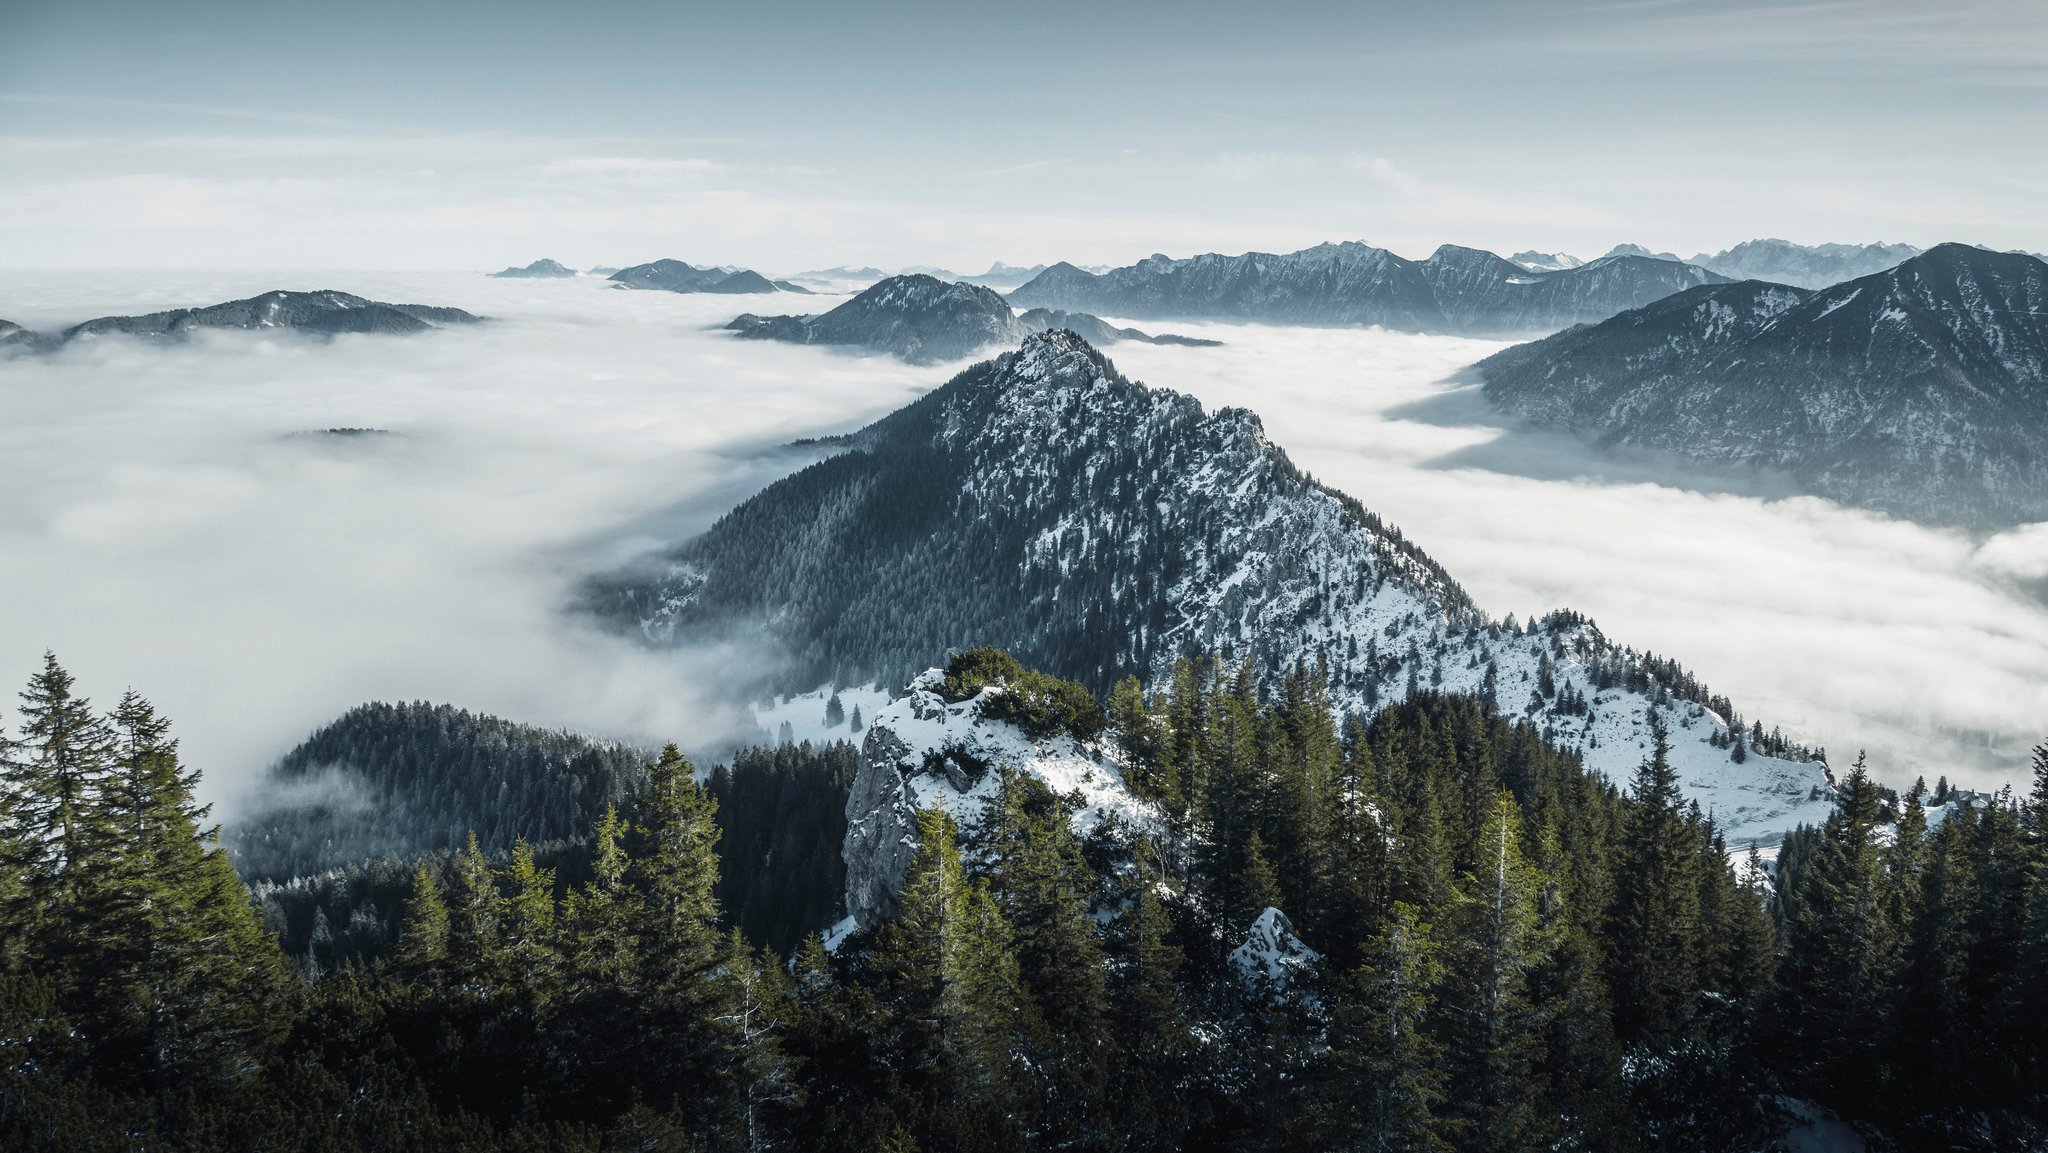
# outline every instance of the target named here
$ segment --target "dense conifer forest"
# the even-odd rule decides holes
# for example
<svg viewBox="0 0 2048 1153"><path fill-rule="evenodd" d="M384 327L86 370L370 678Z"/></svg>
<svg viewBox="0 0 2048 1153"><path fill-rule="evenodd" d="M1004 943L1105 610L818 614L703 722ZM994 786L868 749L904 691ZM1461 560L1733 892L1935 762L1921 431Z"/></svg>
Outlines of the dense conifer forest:
<svg viewBox="0 0 2048 1153"><path fill-rule="evenodd" d="M2038 1148L2048 1092L2048 748L2038 752L2032 791L1965 805L1879 789L1858 765L1842 776L1834 815L1788 839L1776 874L1727 854L1711 818L1680 800L1661 742L1622 790L1479 699L1423 691L1372 716L1337 716L1318 670L1183 659L1162 686L1120 681L1105 699L982 653L955 658L953 679L1021 689L1017 723L1101 736L1163 815L1157 836L1115 826L1075 835L1068 800L1027 774L1004 769L993 816L963 840L944 811L927 811L893 917L827 948L812 930L830 913L829 805L854 765L847 746L752 753L703 778L671 745L635 771L630 795L597 809L556 859L519 835L498 855L474 838L413 863L383 941L322 964L286 955L228 862L165 720L135 693L98 712L52 656L23 692L0 778L0 1149L217 1150L1757 1150L1789 1100L1809 1100L1857 1121L1882 1148ZM1313 960L1280 981L1232 956L1268 908L1281 910Z"/></svg>

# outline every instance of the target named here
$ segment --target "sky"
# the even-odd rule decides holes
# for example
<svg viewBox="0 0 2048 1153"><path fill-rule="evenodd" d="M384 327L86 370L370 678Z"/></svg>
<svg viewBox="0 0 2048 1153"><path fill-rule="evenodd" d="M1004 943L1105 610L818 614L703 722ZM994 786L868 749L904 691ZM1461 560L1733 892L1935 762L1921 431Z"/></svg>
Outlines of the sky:
<svg viewBox="0 0 2048 1153"><path fill-rule="evenodd" d="M0 6L0 267L494 268L548 256L582 267L671 257L787 273L839 264L1125 263L1148 254L1287 249L1357 238L1421 257L1441 243L1596 255L1624 240L1689 256L1764 235L1813 242L1965 242L2048 251L2048 7L2035 0L1571 3L1494 0L1471 2L889 4L360 0L344 5L246 0L9 0Z"/></svg>

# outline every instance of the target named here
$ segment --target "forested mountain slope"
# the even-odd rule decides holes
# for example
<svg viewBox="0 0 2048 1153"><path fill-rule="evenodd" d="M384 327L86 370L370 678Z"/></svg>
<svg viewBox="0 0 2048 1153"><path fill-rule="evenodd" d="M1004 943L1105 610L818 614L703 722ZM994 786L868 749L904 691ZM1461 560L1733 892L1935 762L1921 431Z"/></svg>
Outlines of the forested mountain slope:
<svg viewBox="0 0 2048 1153"><path fill-rule="evenodd" d="M1827 793L1822 768L1784 738L1743 727L1732 708L1670 662L1611 642L1590 622L1567 612L1524 624L1488 619L1442 567L1361 505L1300 473L1245 409L1205 413L1194 399L1131 382L1079 337L1059 332L1028 338L1019 350L983 364L850 438L848 450L775 484L663 558L592 585L592 605L659 643L763 633L784 649L783 687L865 683L903 684L951 647L989 642L1102 693L1127 674L1162 684L1179 656L1213 652L1275 674L1299 659L1324 665L1338 707L1365 712L1424 688L1485 694L1619 778L1648 750L1651 703L1673 729L1676 760L1693 796L1719 812L1732 835L1774 837Z"/></svg>
<svg viewBox="0 0 2048 1153"><path fill-rule="evenodd" d="M1019 316L993 289L968 282L949 283L927 274L905 274L880 281L839 306L819 315L741 316L724 326L742 338L858 348L888 353L915 364L963 358L998 345L1013 345L1027 334L1057 328L1072 329L1095 344L1127 340L1156 344L1211 345L1218 343L1170 335L1154 337L1136 329L1116 327L1088 314L1036 309Z"/></svg>
<svg viewBox="0 0 2048 1153"><path fill-rule="evenodd" d="M244 877L279 880L382 858L410 858L460 848L472 831L487 853L509 849L517 838L541 844L582 835L608 806L624 805L636 791L646 752L623 745L517 723L444 705L376 702L357 707L314 733L273 765L259 791L263 804L228 827L228 844Z"/></svg>
<svg viewBox="0 0 2048 1153"><path fill-rule="evenodd" d="M111 316L88 320L62 332L58 342L113 335L131 336L151 340L180 340L201 329L252 330L287 330L319 335L354 333L411 334L451 324L477 323L480 318L460 309L427 305L383 303L332 290L305 292L277 290L255 297L199 308L187 308L136 316Z"/></svg>
<svg viewBox="0 0 2048 1153"><path fill-rule="evenodd" d="M1516 415L1581 432L1604 443L1642 446L1689 457L1783 471L1822 496L1935 523L1993 527L2048 518L2048 262L1948 243L1881 273L1816 291L1748 282L1698 288L1608 320L1499 353L1479 364L1488 399Z"/></svg>
<svg viewBox="0 0 2048 1153"><path fill-rule="evenodd" d="M1402 331L1488 335L1555 331L1574 323L1602 319L1681 290L1724 278L1688 265L1634 256L1615 256L1568 268L1537 271L1479 250L1445 244L1427 259L1416 262L1359 242L1343 242L1285 254L1203 255L1180 260L1157 254L1134 265L1095 275L1062 262L1009 294L1015 304L1136 318L1205 317L1292 323L1378 325Z"/></svg>

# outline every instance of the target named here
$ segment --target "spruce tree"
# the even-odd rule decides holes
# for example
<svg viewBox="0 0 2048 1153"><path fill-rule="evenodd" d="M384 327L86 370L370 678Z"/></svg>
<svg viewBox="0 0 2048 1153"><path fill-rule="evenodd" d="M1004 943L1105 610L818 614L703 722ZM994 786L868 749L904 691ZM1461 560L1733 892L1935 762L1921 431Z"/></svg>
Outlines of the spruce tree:
<svg viewBox="0 0 2048 1153"><path fill-rule="evenodd" d="M1150 879L1141 881L1116 927L1110 1026L1123 1056L1116 1079L1122 1140L1125 1148L1178 1148L1190 1121L1191 1102L1186 1086L1194 1055L1188 1012L1180 982L1183 955L1171 939L1172 922Z"/></svg>
<svg viewBox="0 0 2048 1153"><path fill-rule="evenodd" d="M405 919L394 952L394 957L402 971L418 979L446 961L449 953L450 914L439 885L429 865L422 863L415 868Z"/></svg>
<svg viewBox="0 0 2048 1153"><path fill-rule="evenodd" d="M1449 975L1439 1007L1449 1044L1450 1112L1459 1126L1458 1147L1473 1150L1517 1149L1536 1143L1541 1137L1540 1082L1536 1067L1545 1026L1542 1007L1531 1001L1529 973L1548 958L1552 945L1539 918L1538 903L1544 880L1523 855L1521 816L1511 794L1499 790L1480 833L1483 870L1463 877L1453 933L1445 948Z"/></svg>
<svg viewBox="0 0 2048 1153"><path fill-rule="evenodd" d="M1876 831L1880 818L1878 791L1860 756L1841 786L1836 808L1823 825L1812 857L1798 873L1799 901L1789 932L1784 1002L1820 1084L1851 1099L1875 1086L1876 1062L1887 1049L1897 996L1901 942Z"/></svg>
<svg viewBox="0 0 2048 1153"><path fill-rule="evenodd" d="M111 716L113 763L95 803L101 828L111 838L81 890L80 910L87 915L72 936L73 957L89 977L81 985L80 1010L84 1023L96 1032L102 1070L111 1076L133 1075L160 1087L169 1079L224 1080L243 1076L280 1032L284 973L279 958L225 852L216 845L217 827L205 824L209 809L193 800L199 773L183 768L168 725L141 696L129 691Z"/></svg>
<svg viewBox="0 0 2048 1153"><path fill-rule="evenodd" d="M1616 1033L1624 1043L1646 1043L1663 1049L1677 1043L1695 1011L1700 980L1700 840L1689 822L1670 761L1668 735L1661 722L1652 716L1653 754L1641 764L1631 784L1625 829L1614 876L1616 886L1609 967Z"/></svg>
<svg viewBox="0 0 2048 1153"><path fill-rule="evenodd" d="M713 978L723 952L720 910L715 894L718 875L716 801L694 781L694 766L671 743L648 768L647 787L640 801L643 848L633 863L642 890L646 895L637 934L642 946L643 972L638 1032L631 1061L652 1075L651 1095L662 1102L730 1093L733 1086L721 1076L733 1058L736 1039L725 1017L727 988Z"/></svg>
<svg viewBox="0 0 2048 1153"><path fill-rule="evenodd" d="M473 831L454 861L452 898L449 903L448 954L456 986L472 997L486 997L495 994L502 979L502 953L499 934L501 900L493 874Z"/></svg>
<svg viewBox="0 0 2048 1153"><path fill-rule="evenodd" d="M893 1059L902 1071L909 1114L924 1119L922 1146L964 1149L1007 1149L1021 1143L1022 1075L1020 1041L1027 1025L1029 1005L1010 946L1009 930L987 889L969 883L962 866L955 823L943 810L931 809L918 814L918 841L893 918L878 931L871 959L893 1013L896 1030Z"/></svg>
<svg viewBox="0 0 2048 1153"><path fill-rule="evenodd" d="M1342 985L1331 1036L1330 1068L1318 1104L1327 1113L1330 1127L1322 1144L1328 1147L1409 1153L1433 1153L1450 1149L1443 1112L1447 1079L1443 1046L1428 1027L1428 1012L1444 975L1437 936L1411 905L1395 903L1381 931L1364 945L1362 962Z"/></svg>
<svg viewBox="0 0 2048 1153"><path fill-rule="evenodd" d="M1101 1144L1107 1129L1105 1102L1112 1054L1108 1051L1103 951L1086 900L1094 878L1070 829L1065 803L1041 782L1004 767L995 819L993 883L998 905L1011 930L1020 977L1034 1007L1031 1055L1040 1105L1039 1138L1056 1146Z"/></svg>
<svg viewBox="0 0 2048 1153"><path fill-rule="evenodd" d="M726 1071L731 1082L727 1093L733 1105L722 1144L749 1153L761 1153L779 1146L789 1114L803 1098L797 1079L797 1065L784 1049L782 1037L791 1026L795 1008L781 962L771 952L754 953L736 928L723 941L723 957L714 974L723 991L720 1021L732 1039L732 1060Z"/></svg>
<svg viewBox="0 0 2048 1153"><path fill-rule="evenodd" d="M557 993L560 971L555 935L554 871L538 867L531 846L522 838L516 841L506 866L498 875L506 895L500 904L501 920L499 933L502 961L507 977L536 1011L543 1009Z"/></svg>
<svg viewBox="0 0 2048 1153"><path fill-rule="evenodd" d="M635 991L642 958L636 923L640 897L628 880L632 863L623 845L629 826L610 806L592 829L591 878L564 903L565 969L571 997L581 1000L610 999Z"/></svg>
<svg viewBox="0 0 2048 1153"><path fill-rule="evenodd" d="M42 954L51 972L65 973L64 957L85 945L77 939L84 902L95 864L112 859L114 830L110 828L102 800L114 762L114 737L108 724L74 691L75 679L47 652L42 667L20 695L20 737L10 757L0 761L0 792L9 798L10 835L19 892L17 909L7 919L20 929L28 951Z"/></svg>

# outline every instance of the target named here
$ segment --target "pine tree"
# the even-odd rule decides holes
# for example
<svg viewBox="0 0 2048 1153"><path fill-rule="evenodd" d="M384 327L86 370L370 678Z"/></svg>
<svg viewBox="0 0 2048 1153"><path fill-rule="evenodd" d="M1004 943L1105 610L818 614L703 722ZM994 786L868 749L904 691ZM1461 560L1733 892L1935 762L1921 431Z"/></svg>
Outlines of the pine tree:
<svg viewBox="0 0 2048 1153"><path fill-rule="evenodd" d="M1968 1075L1973 1026L1968 984L1970 958L1974 950L1970 916L1977 897L1970 841L1970 820L1959 813L1943 821L1928 840L1913 921L1903 957L1903 985L1898 1006L1900 1057L1916 1083L1930 1086L1955 1084Z"/></svg>
<svg viewBox="0 0 2048 1153"><path fill-rule="evenodd" d="M1154 799L1170 812L1183 808L1185 803L1176 774L1172 773L1166 731L1152 711L1138 680L1133 676L1119 681L1112 689L1108 710L1110 727L1118 749L1123 757L1132 788L1142 796Z"/></svg>
<svg viewBox="0 0 2048 1153"><path fill-rule="evenodd" d="M1183 954L1171 941L1171 920L1150 879L1144 879L1138 887L1117 926L1113 992L1109 1024L1122 1052L1118 1114L1123 1120L1121 1132L1125 1148L1178 1148L1190 1121L1191 1102L1185 1088L1193 1056L1187 1008L1179 985Z"/></svg>
<svg viewBox="0 0 2048 1153"><path fill-rule="evenodd" d="M439 885L428 865L422 862L415 869L405 920L393 955L402 971L418 979L446 961L449 954L450 914Z"/></svg>
<svg viewBox="0 0 2048 1153"><path fill-rule="evenodd" d="M865 724L860 707L857 703L852 710L850 720L850 733L858 733L863 731Z"/></svg>
<svg viewBox="0 0 2048 1153"><path fill-rule="evenodd" d="M1440 1006L1449 1043L1451 1111L1460 1127L1459 1147L1473 1150L1522 1149L1538 1139L1540 1085L1533 1065L1542 1050L1543 1012L1529 997L1528 974L1548 957L1553 943L1546 940L1536 906L1544 881L1524 857L1520 814L1511 794L1499 791L1478 839L1485 852L1482 872L1465 876L1456 908L1456 927L1446 949L1449 978Z"/></svg>
<svg viewBox="0 0 2048 1153"><path fill-rule="evenodd" d="M730 1061L734 1040L730 1030L717 1019L724 1013L723 990L711 977L723 951L719 907L714 893L718 877L716 802L694 781L694 767L671 743L650 767L641 805L645 850L634 862L646 898L640 930L645 968L641 1065L660 1070L663 1097L707 1091Z"/></svg>
<svg viewBox="0 0 2048 1153"><path fill-rule="evenodd" d="M1110 1056L1105 1043L1107 1013L1103 954L1086 898L1094 880L1069 825L1065 805L1045 784L1004 767L992 843L997 864L993 879L998 906L1010 928L1020 976L1035 1009L1030 1049L1040 1105L1039 1139L1057 1147L1100 1144L1107 1127L1105 1103Z"/></svg>
<svg viewBox="0 0 2048 1153"><path fill-rule="evenodd" d="M473 831L454 861L453 899L449 903L449 957L456 985L473 998L495 993L502 978L502 953L499 936L501 899L492 872Z"/></svg>
<svg viewBox="0 0 2048 1153"><path fill-rule="evenodd" d="M1653 753L1638 770L1631 785L1627 821L1615 873L1616 886L1609 967L1616 1033L1624 1043L1646 1043L1662 1048L1677 1043L1697 1007L1701 923L1699 906L1701 845L1688 820L1669 759L1669 738L1662 724L1652 716Z"/></svg>
<svg viewBox="0 0 2048 1153"><path fill-rule="evenodd" d="M563 906L566 947L565 963L570 995L574 999L615 998L636 989L642 949L636 934L636 913L640 898L629 882L631 861L623 845L629 828L614 808L608 808L593 829L591 877Z"/></svg>
<svg viewBox="0 0 2048 1153"><path fill-rule="evenodd" d="M969 883L963 870L954 821L941 810L922 810L918 817L918 845L906 874L895 917L880 927L871 958L895 1017L894 1057L905 1080L912 1116L926 1119L924 1145L960 1149L1004 1149L1021 1143L1018 1115L1021 1096L1020 1039L1027 1024L1028 1003L1010 946L1009 930L987 889Z"/></svg>
<svg viewBox="0 0 2048 1153"><path fill-rule="evenodd" d="M843 703L838 693L834 691L830 696L826 704L823 718L824 724L827 729L835 728L846 722L846 715Z"/></svg>
<svg viewBox="0 0 2048 1153"><path fill-rule="evenodd" d="M796 1079L797 1065L783 1049L782 1034L791 1026L794 1006L781 964L771 953L753 953L737 928L724 940L723 957L715 976L724 988L724 1011L719 1018L733 1040L733 1060L727 1071L730 1079L738 1083L730 1091L735 1107L727 1146L751 1153L761 1153L778 1145L787 1114L800 1103L802 1095Z"/></svg>
<svg viewBox="0 0 2048 1153"><path fill-rule="evenodd" d="M1860 755L1841 787L1836 808L1823 825L1815 852L1798 874L1799 902L1789 933L1785 983L1787 1018L1793 1022L1823 1084L1849 1098L1876 1085L1876 1061L1889 1045L1900 958L1900 927L1889 918L1894 908L1878 844L1879 796Z"/></svg>
<svg viewBox="0 0 2048 1153"><path fill-rule="evenodd" d="M82 1023L95 1033L101 1071L110 1080L129 1075L159 1087L169 1079L224 1080L242 1076L279 1034L284 972L280 960L224 850L216 847L217 827L204 824L210 810L193 799L199 773L183 769L168 725L141 696L129 691L110 718L113 762L94 803L101 831L109 838L80 888L81 921L74 928L70 952L86 975L78 1000Z"/></svg>
<svg viewBox="0 0 2048 1153"><path fill-rule="evenodd" d="M23 942L32 953L41 953L50 972L67 972L63 958L83 945L76 937L94 862L111 858L113 835L100 800L114 763L114 737L107 722L92 712L88 701L74 694L75 679L47 652L42 667L21 694L21 736L12 756L0 762L0 791L9 798L10 835L19 906L6 920L21 929Z"/></svg>
<svg viewBox="0 0 2048 1153"><path fill-rule="evenodd" d="M531 846L522 838L516 841L506 867L498 875L507 896L501 902L500 946L505 973L531 1006L543 1009L556 994L560 976L555 937L554 871L538 867Z"/></svg>
<svg viewBox="0 0 2048 1153"><path fill-rule="evenodd" d="M1318 1144L1327 1147L1409 1153L1432 1153L1450 1148L1442 1118L1446 1083L1443 1046L1427 1027L1427 1016L1443 974L1439 945L1432 930L1411 905L1395 903L1382 930L1364 945L1362 963L1342 986L1331 1038L1330 1068L1318 1103L1327 1114L1331 1129Z"/></svg>

